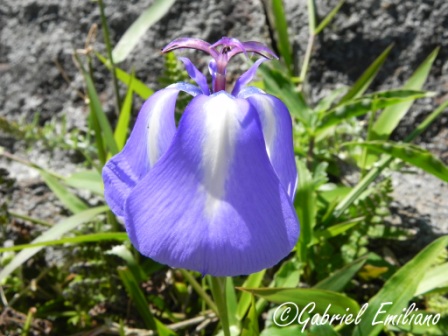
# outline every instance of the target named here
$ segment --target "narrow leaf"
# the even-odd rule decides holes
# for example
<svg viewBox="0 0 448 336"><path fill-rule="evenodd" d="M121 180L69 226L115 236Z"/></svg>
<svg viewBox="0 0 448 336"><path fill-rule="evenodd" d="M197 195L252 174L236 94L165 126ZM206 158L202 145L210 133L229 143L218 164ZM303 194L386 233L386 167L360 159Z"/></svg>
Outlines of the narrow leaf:
<svg viewBox="0 0 448 336"><path fill-rule="evenodd" d="M253 295L251 295L250 300L250 307L249 312L243 322L243 327L242 331L241 336L259 336L258 316L256 308L255 300Z"/></svg>
<svg viewBox="0 0 448 336"><path fill-rule="evenodd" d="M79 213L75 215L62 220L36 238L31 243L36 243L45 242L57 239L79 226L91 220L99 214L106 212L109 208L106 206L99 206L101 207L92 208ZM30 258L43 249L43 246L26 249L22 251L15 256L12 261L3 268L0 272L0 282Z"/></svg>
<svg viewBox="0 0 448 336"><path fill-rule="evenodd" d="M116 75L119 80L128 86L131 82L133 89L141 98L146 100L148 98L155 92L139 80L118 67L115 67ZM95 53L96 57L110 70L112 71L112 67L109 61L105 57L98 53Z"/></svg>
<svg viewBox="0 0 448 336"><path fill-rule="evenodd" d="M448 287L448 262L441 265L436 266L430 269L424 276L423 280L419 284L414 296L418 296L431 291L438 288L444 287Z"/></svg>
<svg viewBox="0 0 448 336"><path fill-rule="evenodd" d="M293 67L292 49L289 41L288 28L283 4L283 0L272 0L272 9L275 21L275 27L278 39L278 48L283 59L289 71L291 72Z"/></svg>
<svg viewBox="0 0 448 336"><path fill-rule="evenodd" d="M99 98L92 80L89 74L84 70L86 69L81 68L86 83L89 100L90 107L92 112L95 116L99 124L102 133L104 137L105 143L110 153L114 155L118 153L118 148L116 144L110 124L102 108Z"/></svg>
<svg viewBox="0 0 448 336"><path fill-rule="evenodd" d="M380 160L369 172L341 201L337 206L334 211L334 217L339 217L361 194L380 174L393 160L393 157L387 155ZM405 142L411 142L426 130L428 126L432 124L448 107L448 100L447 100L434 110L430 115L425 118L423 122L418 125L410 135L406 137Z"/></svg>
<svg viewBox="0 0 448 336"><path fill-rule="evenodd" d="M77 244L91 242L95 242L109 240L125 241L128 240L127 234L123 232L106 232L104 233L99 233L84 235L80 235L73 237L69 237L53 240L37 242L28 244L16 245L8 247L0 247L0 253L10 251L18 251L30 248L39 247L45 247L66 244Z"/></svg>
<svg viewBox="0 0 448 336"><path fill-rule="evenodd" d="M397 143L382 141L367 141L369 142L349 143L346 145L357 145L368 148L368 149L378 153L383 153L388 154L395 158L399 158L405 162L415 166L433 175L446 182L448 182L448 167L441 161L435 157L428 151L418 146L406 143Z"/></svg>
<svg viewBox="0 0 448 336"><path fill-rule="evenodd" d="M41 175L45 182L48 186L58 198L64 206L68 208L72 212L76 214L87 209L89 207L69 190L57 179L53 176L47 173L43 170L39 170L40 175Z"/></svg>
<svg viewBox="0 0 448 336"><path fill-rule="evenodd" d="M139 265L133 255L125 245L116 245L111 250L104 252L109 255L114 255L126 261L127 265L129 269L132 273L137 282L139 283L143 281L148 277L143 270ZM126 236L128 235L124 233Z"/></svg>
<svg viewBox="0 0 448 336"><path fill-rule="evenodd" d="M114 136L118 149L121 150L125 145L128 133L129 127L130 118L132 109L133 91L133 87L132 82L134 79L133 75L129 84L128 90L121 109L119 118L115 129Z"/></svg>
<svg viewBox="0 0 448 336"><path fill-rule="evenodd" d="M313 229L315 225L316 215L316 197L311 174L303 161L297 161L298 175L300 176L295 201L295 206L299 220L301 229L300 236L297 246L297 252L301 262L306 262L308 246L312 240L313 236Z"/></svg>
<svg viewBox="0 0 448 336"><path fill-rule="evenodd" d="M338 13L345 1L346 0L341 0L336 6L321 22L318 27L314 30L314 34L317 35L328 25L337 13Z"/></svg>
<svg viewBox="0 0 448 336"><path fill-rule="evenodd" d="M393 46L394 45L390 45L369 67L361 76L355 83L346 95L342 98L340 102L342 103L358 97L362 95L367 89L370 85L373 80L376 76L389 54Z"/></svg>
<svg viewBox="0 0 448 336"><path fill-rule="evenodd" d="M328 228L323 230L316 231L315 230L313 239L309 244L309 246L316 244L322 239L327 239L332 238L344 233L360 223L364 220L364 217L360 217L362 218L357 218L346 222L333 225Z"/></svg>
<svg viewBox="0 0 448 336"><path fill-rule="evenodd" d="M365 263L367 259L367 256L358 259L338 270L325 279L316 284L313 288L318 289L323 289L338 292L342 291L344 288L362 267Z"/></svg>
<svg viewBox="0 0 448 336"><path fill-rule="evenodd" d="M359 305L352 299L339 293L319 289L299 288L262 288L258 289L246 288L239 288L240 290L247 291L272 302L280 304L291 302L296 304L300 310L309 304L315 303L315 308L312 313L324 313L328 307L328 314L347 314L347 309L349 309L350 313L356 314L359 310Z"/></svg>
<svg viewBox="0 0 448 336"><path fill-rule="evenodd" d="M402 313L402 310L408 306L409 301L413 298L420 283L428 269L431 262L445 249L448 244L448 235L435 240L410 261L402 267L391 277L374 297L369 302L367 310L364 313L360 322L356 327L353 334L355 336L371 336L378 335L384 325L376 322L387 315L396 315ZM379 311L384 312L378 316Z"/></svg>
<svg viewBox="0 0 448 336"><path fill-rule="evenodd" d="M408 90L398 90L396 91L391 91L379 92L368 95L340 104L325 114L318 131L321 132L329 127L337 124L345 120L363 115L371 111L374 111L405 102L412 101L421 98L434 96L435 95L431 92Z"/></svg>
<svg viewBox="0 0 448 336"><path fill-rule="evenodd" d="M239 320L242 320L246 313L251 303L252 295L247 292L243 292L238 302L236 314ZM246 280L243 284L243 287L254 288L258 288L261 284L264 276L267 270L263 270L256 273L251 274Z"/></svg>
<svg viewBox="0 0 448 336"><path fill-rule="evenodd" d="M387 108L380 115L374 124L372 130L372 136L370 140L388 139L393 130L395 129L400 121L406 114L412 105L413 101L409 101L402 104ZM428 76L433 63L438 54L439 48L437 48L431 53L413 74L403 87L402 90L420 90L425 82Z"/></svg>
<svg viewBox="0 0 448 336"><path fill-rule="evenodd" d="M127 30L123 35L113 50L112 55L114 62L117 63L124 61L144 35L149 28L163 17L167 13L176 0L155 0L150 7L143 11L139 17Z"/></svg>
<svg viewBox="0 0 448 336"><path fill-rule="evenodd" d="M92 170L87 170L83 171L77 172L71 175L64 180L64 183L72 187L79 189L85 189L102 196L104 193L104 187L102 178L98 171Z"/></svg>
<svg viewBox="0 0 448 336"><path fill-rule="evenodd" d="M128 293L135 305L139 314L140 314L146 327L151 330L156 330L156 323L153 315L149 309L149 305L147 301L145 296L142 291L139 284L134 277L131 271L126 267L118 267L118 273L120 278Z"/></svg>

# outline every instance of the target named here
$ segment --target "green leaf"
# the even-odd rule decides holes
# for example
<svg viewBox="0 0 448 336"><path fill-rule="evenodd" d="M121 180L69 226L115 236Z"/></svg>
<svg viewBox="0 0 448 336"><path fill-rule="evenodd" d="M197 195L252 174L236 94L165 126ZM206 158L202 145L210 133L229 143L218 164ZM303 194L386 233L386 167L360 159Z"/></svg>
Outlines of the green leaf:
<svg viewBox="0 0 448 336"><path fill-rule="evenodd" d="M118 67L115 67L116 77L122 82L127 85L132 82L132 87L135 93L137 93L141 98L145 100L149 98L149 97L155 92L139 80ZM110 63L107 58L96 52L95 55L108 69L112 71L112 67Z"/></svg>
<svg viewBox="0 0 448 336"><path fill-rule="evenodd" d="M361 76L347 93L341 100L340 103L343 103L360 96L365 92L370 85L373 80L376 76L389 54L393 46L394 45L390 45L369 67Z"/></svg>
<svg viewBox="0 0 448 336"><path fill-rule="evenodd" d="M306 262L308 246L312 240L313 236L313 229L315 225L316 217L316 197L313 183L313 179L304 162L300 160L301 161L297 161L298 175L300 176L294 205L296 209L300 224L300 237L297 244L297 253L301 262Z"/></svg>
<svg viewBox="0 0 448 336"><path fill-rule="evenodd" d="M338 13L345 1L346 0L341 0L336 6L321 22L318 27L314 29L314 35L318 35L331 21L337 13Z"/></svg>
<svg viewBox="0 0 448 336"><path fill-rule="evenodd" d="M388 139L393 130L394 130L400 121L406 114L412 105L412 100L398 105L385 109L380 115L372 127L372 136L369 140L383 140ZM438 54L439 48L437 48L428 56L402 88L404 90L420 90L425 82L428 76L433 63Z"/></svg>
<svg viewBox="0 0 448 336"><path fill-rule="evenodd" d="M359 306L357 302L346 296L335 292L318 289L300 288L261 288L257 289L247 288L238 288L241 290L246 291L272 302L280 304L291 302L296 304L300 310L310 303L315 303L316 305L312 313L324 313L328 307L327 313L332 314L347 314L347 309L349 309L350 313L355 314L359 311Z"/></svg>
<svg viewBox="0 0 448 336"><path fill-rule="evenodd" d="M414 296L418 296L439 288L448 287L448 262L441 265L436 266L432 268L425 274L423 279L419 284Z"/></svg>
<svg viewBox="0 0 448 336"><path fill-rule="evenodd" d="M64 183L72 187L79 189L85 189L102 196L104 195L104 187L102 178L98 171L94 170L86 170L84 171L76 172L69 176L70 177L65 178Z"/></svg>
<svg viewBox="0 0 448 336"><path fill-rule="evenodd" d="M118 148L114 138L111 126L102 108L99 98L92 80L90 76L82 66L81 68L82 72L86 83L88 96L89 96L89 103L91 111L94 115L99 124L104 141L110 153L110 154L114 155L118 153Z"/></svg>
<svg viewBox="0 0 448 336"><path fill-rule="evenodd" d="M130 118L132 110L133 90L133 86L132 82L134 78L132 75L131 79L131 83L129 83L128 90L126 96L122 105L119 117L114 133L114 138L117 144L118 150L122 150L126 142L128 133L129 127Z"/></svg>
<svg viewBox="0 0 448 336"><path fill-rule="evenodd" d="M296 257L291 259L284 262L274 276L274 287L296 287L299 283L301 271L302 263L298 262Z"/></svg>
<svg viewBox="0 0 448 336"><path fill-rule="evenodd" d="M347 92L347 88L346 86L333 90L327 95L320 100L317 104L314 109L315 113L322 113L328 111L336 99L342 95L342 94Z"/></svg>
<svg viewBox="0 0 448 336"><path fill-rule="evenodd" d="M422 325L408 324L396 326L389 325L387 329L394 331L399 332L399 335L422 335L427 336L434 335L443 336L448 335L448 316L443 316L435 325L431 323L433 319L432 317L429 323L422 323ZM423 320L429 315L433 317L436 315L432 314L419 310L419 311L411 313L408 318L411 320L415 321L419 314L423 316Z"/></svg>
<svg viewBox="0 0 448 336"><path fill-rule="evenodd" d="M165 15L174 4L175 0L155 0L150 7L143 11L139 17L127 30L123 35L115 47L112 52L112 56L115 63L119 63L125 60L145 34L148 29Z"/></svg>
<svg viewBox="0 0 448 336"><path fill-rule="evenodd" d="M252 295L247 292L243 292L238 302L236 313L239 320L242 320L246 313L251 303ZM259 272L251 274L242 285L244 287L254 288L258 288L261 284L266 271L265 269Z"/></svg>
<svg viewBox="0 0 448 336"><path fill-rule="evenodd" d="M395 143L387 141L367 141L369 142L351 143L347 143L347 145L357 145L368 148L368 149L378 153L384 153L400 159L425 171L426 172L431 174L448 183L448 167L443 164L440 160L435 157L428 151L418 146L406 143Z"/></svg>
<svg viewBox="0 0 448 336"><path fill-rule="evenodd" d="M333 329L331 325L327 324L323 324L325 325L312 325L310 329L310 335L315 336L338 336L339 334Z"/></svg>
<svg viewBox="0 0 448 336"><path fill-rule="evenodd" d="M148 277L143 270L138 264L136 260L132 254L129 250L125 245L118 245L105 252L106 254L110 255L114 255L126 261L127 265L129 269L132 273L137 282L140 283L144 281Z"/></svg>
<svg viewBox="0 0 448 336"><path fill-rule="evenodd" d="M258 68L264 82L267 93L274 95L284 102L292 116L298 119L306 126L310 125L311 110L307 104L302 94L296 90L296 88L290 77L285 76L285 69L281 68L276 69L272 67L264 66Z"/></svg>
<svg viewBox="0 0 448 336"><path fill-rule="evenodd" d="M253 295L251 295L250 298L250 303L251 301L249 312L243 322L243 326L241 336L259 336L258 317L255 301Z"/></svg>
<svg viewBox="0 0 448 336"><path fill-rule="evenodd" d="M32 244L37 243L46 242L57 239L79 226L91 220L99 214L108 211L108 206L99 206L101 207L92 208L62 220L36 238L31 242ZM18 253L9 264L6 265L0 272L0 282L30 258L43 249L43 245L39 247L29 248Z"/></svg>
<svg viewBox="0 0 448 336"><path fill-rule="evenodd" d="M331 226L328 228L323 230L315 231L314 234L313 240L309 243L309 247L310 246L317 244L321 239L327 239L335 237L346 232L363 221L365 217L359 217L361 218L356 218L343 223L336 224Z"/></svg>
<svg viewBox="0 0 448 336"><path fill-rule="evenodd" d="M367 309L362 316L361 322L356 327L353 334L355 336L371 336L378 335L383 327L383 324L373 324L388 315L396 315L402 313L402 310L408 306L408 302L413 298L419 285L433 260L438 257L448 244L448 235L435 240L410 261L402 267L389 279L375 296L369 300L369 304ZM378 313L381 309L385 313Z"/></svg>
<svg viewBox="0 0 448 336"><path fill-rule="evenodd" d="M30 248L39 247L45 247L66 244L77 244L91 242L95 242L109 240L125 241L128 240L127 234L123 232L106 232L104 233L99 233L84 235L80 235L73 237L69 237L53 240L32 243L28 244L16 245L8 247L0 247L0 253L10 251L18 251Z"/></svg>
<svg viewBox="0 0 448 336"><path fill-rule="evenodd" d="M58 179L44 171L39 169L40 174L48 186L63 204L66 207L72 212L76 214L87 209L88 207L84 202L80 200L77 196L70 191L61 183L60 183Z"/></svg>
<svg viewBox="0 0 448 336"><path fill-rule="evenodd" d="M236 315L237 311L237 300L235 290L235 288L232 277L226 277L226 283L225 281L226 290L225 288L226 298L226 304L228 317L229 321L229 325L235 329L239 327L239 320Z"/></svg>
<svg viewBox="0 0 448 336"><path fill-rule="evenodd" d="M340 104L325 114L317 132L321 132L326 129L343 121L366 114L366 113L405 102L409 101L413 101L420 98L428 97L432 97L434 94L430 92L410 90L398 90L394 91L377 92Z"/></svg>
<svg viewBox="0 0 448 336"><path fill-rule="evenodd" d="M358 259L338 270L329 276L325 279L316 284L313 288L318 289L323 289L338 292L342 291L344 288L357 273L362 267L365 263L367 259L367 256Z"/></svg>
<svg viewBox="0 0 448 336"><path fill-rule="evenodd" d="M393 160L393 157L387 155L377 162L374 168L370 170L368 174L345 196L337 206L334 211L334 217L339 217L361 194L380 174ZM417 126L411 134L406 137L405 142L410 142L412 141L426 130L426 128L434 122L448 107L448 100L447 100L434 110L430 115L426 117L424 121Z"/></svg>
<svg viewBox="0 0 448 336"><path fill-rule="evenodd" d="M146 327L151 330L155 330L157 329L155 320L153 315L149 308L149 305L144 294L141 289L139 284L134 277L131 271L126 267L118 267L117 271L122 282L136 307L139 314L141 316Z"/></svg>
<svg viewBox="0 0 448 336"><path fill-rule="evenodd" d="M288 26L285 15L284 8L282 0L272 0L272 10L275 21L275 29L277 34L278 40L278 48L287 68L291 73L293 66L292 49L289 40L288 30Z"/></svg>

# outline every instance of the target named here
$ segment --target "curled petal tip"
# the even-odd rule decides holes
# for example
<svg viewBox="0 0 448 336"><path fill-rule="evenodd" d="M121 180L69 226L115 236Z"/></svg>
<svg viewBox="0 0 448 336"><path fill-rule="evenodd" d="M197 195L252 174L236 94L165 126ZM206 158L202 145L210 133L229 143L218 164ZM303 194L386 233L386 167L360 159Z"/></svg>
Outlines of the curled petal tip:
<svg viewBox="0 0 448 336"><path fill-rule="evenodd" d="M212 56L214 56L214 51L210 48L210 44L207 42L200 39L194 38L189 38L183 37L174 40L167 45L162 49L162 53L164 53L183 48L194 49L200 50L205 52L211 55Z"/></svg>

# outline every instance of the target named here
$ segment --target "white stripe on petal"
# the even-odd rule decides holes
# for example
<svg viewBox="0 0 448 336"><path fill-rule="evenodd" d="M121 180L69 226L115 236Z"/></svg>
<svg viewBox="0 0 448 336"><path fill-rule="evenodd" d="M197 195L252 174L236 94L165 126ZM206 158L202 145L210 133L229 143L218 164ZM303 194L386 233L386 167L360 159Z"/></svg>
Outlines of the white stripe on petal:
<svg viewBox="0 0 448 336"><path fill-rule="evenodd" d="M221 93L207 102L203 109L207 111L206 118L204 125L206 134L203 140L203 166L204 176L203 185L207 193L206 206L206 216L212 216L216 209L220 204L225 195L225 186L228 175L229 167L232 161L237 134L236 129L231 127L239 124L237 119L238 106L235 100L227 95Z"/></svg>
<svg viewBox="0 0 448 336"><path fill-rule="evenodd" d="M266 149L269 157L272 161L271 153L276 149L274 149L277 132L277 126L275 114L275 107L272 100L267 99L263 99L259 101L263 107L259 110L259 115L262 123L262 127L266 145Z"/></svg>
<svg viewBox="0 0 448 336"><path fill-rule="evenodd" d="M163 107L161 105L165 104L165 100L157 100L154 104L153 108L153 113L150 115L147 126L148 130L147 135L147 146L149 162L149 168L153 167L155 163L156 163L160 156L160 146L159 141L161 129L160 125L161 117L165 112Z"/></svg>

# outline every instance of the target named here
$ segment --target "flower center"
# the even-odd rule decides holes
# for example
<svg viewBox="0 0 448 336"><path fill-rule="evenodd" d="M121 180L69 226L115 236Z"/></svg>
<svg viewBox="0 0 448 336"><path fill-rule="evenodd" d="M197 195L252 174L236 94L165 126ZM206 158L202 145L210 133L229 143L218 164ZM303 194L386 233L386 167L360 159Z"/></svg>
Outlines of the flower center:
<svg viewBox="0 0 448 336"><path fill-rule="evenodd" d="M226 71L227 65L231 58L243 52L247 56L247 52L255 53L266 59L278 58L270 49L261 43L252 41L242 42L234 38L222 37L221 39L212 45L202 40L193 38L180 38L173 41L161 50L164 53L177 49L184 49L184 48L200 50L207 53L213 58L209 66L213 81L213 92L218 92L226 89Z"/></svg>

